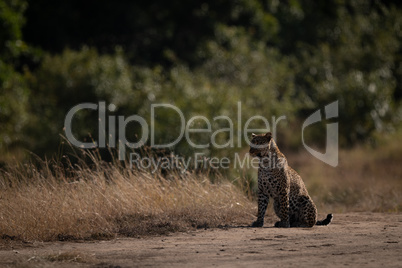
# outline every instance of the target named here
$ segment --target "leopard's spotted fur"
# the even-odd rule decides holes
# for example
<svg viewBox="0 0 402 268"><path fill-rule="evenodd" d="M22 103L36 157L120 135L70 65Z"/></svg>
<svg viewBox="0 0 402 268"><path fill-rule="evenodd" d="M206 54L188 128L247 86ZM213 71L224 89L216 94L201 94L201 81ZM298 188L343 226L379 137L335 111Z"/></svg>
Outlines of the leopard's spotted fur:
<svg viewBox="0 0 402 268"><path fill-rule="evenodd" d="M315 225L328 225L332 219L332 214L328 214L327 218L321 221L317 221L317 210L315 204L308 194L307 190L299 174L288 165L286 157L281 153L272 137L272 133L268 133L260 135L253 134L249 154L253 156L260 158L260 166L258 172L258 213L257 220L251 225L254 227L262 227L264 223L264 217L270 197L274 201L274 210L280 221L276 222L275 227L312 227Z"/></svg>

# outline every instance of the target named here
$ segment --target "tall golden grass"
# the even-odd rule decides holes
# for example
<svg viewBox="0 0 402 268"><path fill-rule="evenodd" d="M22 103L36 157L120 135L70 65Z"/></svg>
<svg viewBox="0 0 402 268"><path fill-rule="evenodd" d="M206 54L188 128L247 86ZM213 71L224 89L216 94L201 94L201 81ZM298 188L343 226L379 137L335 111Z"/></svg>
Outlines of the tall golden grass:
<svg viewBox="0 0 402 268"><path fill-rule="evenodd" d="M184 175L177 173L166 177L123 167L119 165L105 165L95 159L95 166L76 166L68 172L57 163L43 162L39 170L33 165L27 165L11 168L1 173L0 188L0 237L28 241L36 240L43 241L75 239L89 239L108 238L118 234L129 236L148 234L155 234L200 227L216 227L220 225L248 223L252 220L253 205L240 189L223 178L212 183L206 175L188 173Z"/></svg>
<svg viewBox="0 0 402 268"><path fill-rule="evenodd" d="M297 153L288 154L288 160L291 165L302 177L307 187L309 192L321 213L356 211L381 212L398 212L402 211L402 141L400 137L401 132L392 135L380 137L375 146L362 145L349 149L341 149L339 152L339 165L335 168L329 166L321 162L313 157L305 151Z"/></svg>
<svg viewBox="0 0 402 268"><path fill-rule="evenodd" d="M163 176L159 173L152 173L124 167L124 163L118 162L106 164L93 155L87 155L91 160L91 166L82 161L76 165L61 166L60 162L48 161L39 161L41 165L21 164L0 171L0 240L45 241L80 239L107 239L117 235L132 236L159 234L196 228L213 227L228 225L250 224L255 218L257 202L252 190L246 182L252 177L256 179L257 175L256 170L244 170L241 175L237 175L236 186L232 183L233 179L215 175L212 181L210 174L202 174L173 172ZM289 163L302 177L321 214L351 211L398 212L402 210L402 142L391 136L383 139L376 147L360 146L350 150L340 150L339 166L335 168L330 167L305 152L295 153L285 152ZM270 206L267 216L272 218L273 212Z"/></svg>

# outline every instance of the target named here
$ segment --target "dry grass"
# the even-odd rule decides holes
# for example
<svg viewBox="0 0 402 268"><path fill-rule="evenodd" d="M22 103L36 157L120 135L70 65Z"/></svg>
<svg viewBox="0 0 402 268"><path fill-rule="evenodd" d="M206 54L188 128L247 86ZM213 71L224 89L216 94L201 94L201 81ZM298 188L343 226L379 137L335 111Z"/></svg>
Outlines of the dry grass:
<svg viewBox="0 0 402 268"><path fill-rule="evenodd" d="M224 225L249 224L254 218L256 211L256 201L246 194L251 194L246 178L257 177L257 171L247 170L237 178L236 185L248 185L242 189L224 178L215 178L212 183L209 174L173 173L168 176L143 172L123 167L121 163L104 164L92 156L92 165L81 164L64 168L58 163L42 161L39 169L32 164L16 166L0 172L0 241L45 241L83 239L109 239L117 235L132 236L159 234L196 228L213 227ZM362 147L340 151L340 162L338 168L332 168L316 159L306 152L296 153L285 153L291 166L300 173L321 214L351 211L368 211L397 212L402 210L402 142L392 137L374 148ZM267 214L272 217L272 207Z"/></svg>
<svg viewBox="0 0 402 268"><path fill-rule="evenodd" d="M240 189L223 179L212 184L206 175L188 174L184 177L178 174L166 178L158 174L152 174L130 169L117 165L102 165L98 161L94 167L75 167L68 176L60 166L44 163L39 171L32 165L20 166L1 173L0 188L0 234L5 239L29 241L37 240L44 241L79 239L106 239L116 235L135 236L147 234L157 234L200 227L215 227L221 225L240 223L247 223L252 219L251 212L255 207Z"/></svg>
<svg viewBox="0 0 402 268"><path fill-rule="evenodd" d="M321 213L355 211L388 212L402 212L402 141L397 134L387 137L382 137L382 142L375 147L362 146L348 150L341 150L339 154L339 167L333 168L321 162L313 157L305 151L300 153L287 155L290 164L295 170L299 172L305 182L311 196L312 196Z"/></svg>

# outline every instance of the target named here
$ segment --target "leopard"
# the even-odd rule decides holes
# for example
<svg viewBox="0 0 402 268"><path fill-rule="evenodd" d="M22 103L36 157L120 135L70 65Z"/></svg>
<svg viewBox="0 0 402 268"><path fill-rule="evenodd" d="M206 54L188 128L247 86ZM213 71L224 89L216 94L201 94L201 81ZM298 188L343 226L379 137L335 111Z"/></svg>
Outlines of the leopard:
<svg viewBox="0 0 402 268"><path fill-rule="evenodd" d="M326 218L322 220L317 220L317 209L312 199L309 195L301 176L293 169L289 165L286 157L279 149L270 132L257 135L253 133L251 138L249 154L253 157L259 158L258 179L258 205L257 220L252 223L250 227L263 227L266 210L270 199L272 199L274 211L280 220L273 226L286 228L293 227L299 227L310 228L316 225L327 225L331 223L333 218L333 214L328 214Z"/></svg>

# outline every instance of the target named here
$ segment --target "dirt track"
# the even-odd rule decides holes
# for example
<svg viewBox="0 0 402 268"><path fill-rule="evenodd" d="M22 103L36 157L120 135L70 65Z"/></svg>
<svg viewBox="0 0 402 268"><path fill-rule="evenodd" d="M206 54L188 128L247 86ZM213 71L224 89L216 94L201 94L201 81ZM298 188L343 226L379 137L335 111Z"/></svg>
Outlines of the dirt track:
<svg viewBox="0 0 402 268"><path fill-rule="evenodd" d="M333 223L328 226L317 226L311 229L298 228L282 229L271 227L275 219L268 220L265 228L232 227L217 229L199 230L186 233L178 233L163 237L131 238L121 238L110 241L103 241L79 243L75 242L36 243L27 247L11 250L0 251L0 267L111 267L166 266L179 267L200 266L219 266L234 267L238 266L261 267L265 266L286 267L305 267L309 266L334 267L344 266L357 267L402 267L402 214L360 213L350 213L348 214L335 214Z"/></svg>

